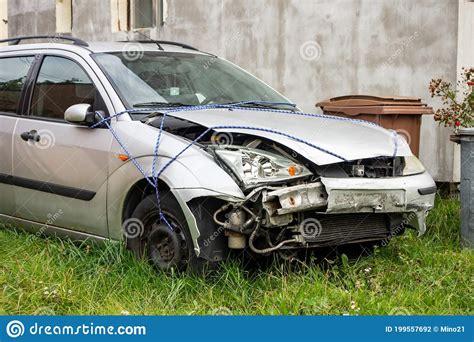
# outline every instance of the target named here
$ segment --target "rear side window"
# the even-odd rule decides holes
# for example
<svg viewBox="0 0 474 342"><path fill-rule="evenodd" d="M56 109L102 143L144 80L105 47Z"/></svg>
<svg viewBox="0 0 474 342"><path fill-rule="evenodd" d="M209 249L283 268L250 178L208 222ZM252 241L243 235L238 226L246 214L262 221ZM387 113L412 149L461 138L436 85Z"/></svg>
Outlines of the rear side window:
<svg viewBox="0 0 474 342"><path fill-rule="evenodd" d="M9 58L0 58L0 112L19 114L19 103L23 87L29 70L34 61L34 57L9 57Z"/></svg>
<svg viewBox="0 0 474 342"><path fill-rule="evenodd" d="M51 56L46 56L43 61L35 85L31 105L31 114L34 116L57 119L63 119L66 109L75 104L86 103L94 107L94 104L97 92L92 82L83 69L75 62L66 58Z"/></svg>

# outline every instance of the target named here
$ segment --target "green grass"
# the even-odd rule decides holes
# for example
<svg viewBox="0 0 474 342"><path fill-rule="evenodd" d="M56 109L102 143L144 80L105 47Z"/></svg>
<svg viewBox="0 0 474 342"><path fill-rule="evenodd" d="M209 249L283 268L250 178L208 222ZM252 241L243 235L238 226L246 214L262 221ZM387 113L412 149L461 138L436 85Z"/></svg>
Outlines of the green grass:
<svg viewBox="0 0 474 342"><path fill-rule="evenodd" d="M117 242L98 247L80 246L57 239L45 239L9 230L0 230L0 314L187 314L237 314L241 315L282 314L474 314L474 252L459 249L459 202L453 199L437 200L436 209L430 214L427 234L419 239L413 231L392 240L387 247L377 249L373 255L352 260L343 257L329 268L316 265L292 267L276 262L269 270L249 273L235 262L226 263L223 269L205 278L174 274L156 274L146 263L134 260Z"/></svg>

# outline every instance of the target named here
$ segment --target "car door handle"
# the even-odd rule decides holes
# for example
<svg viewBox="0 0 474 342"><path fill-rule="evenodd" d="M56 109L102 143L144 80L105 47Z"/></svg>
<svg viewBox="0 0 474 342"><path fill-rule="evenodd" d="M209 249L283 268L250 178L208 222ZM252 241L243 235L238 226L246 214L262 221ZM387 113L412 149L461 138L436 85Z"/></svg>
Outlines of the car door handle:
<svg viewBox="0 0 474 342"><path fill-rule="evenodd" d="M32 140L36 142L39 142L41 138L37 131L36 130L32 130L28 132L24 132L20 135L23 140L26 141Z"/></svg>

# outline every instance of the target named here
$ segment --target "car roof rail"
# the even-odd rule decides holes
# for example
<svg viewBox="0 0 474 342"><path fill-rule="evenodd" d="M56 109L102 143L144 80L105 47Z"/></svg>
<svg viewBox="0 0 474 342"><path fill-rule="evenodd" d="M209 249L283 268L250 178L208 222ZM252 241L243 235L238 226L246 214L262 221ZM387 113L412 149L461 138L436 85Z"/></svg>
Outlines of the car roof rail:
<svg viewBox="0 0 474 342"><path fill-rule="evenodd" d="M87 47L89 46L88 43L78 38L73 37L71 36L67 36L61 35L55 34L57 35L46 35L24 36L16 37L0 40L0 43L9 43L9 45L18 45L21 41L25 40L40 39L49 39L54 41L57 40L63 40L72 41L74 46L75 45Z"/></svg>
<svg viewBox="0 0 474 342"><path fill-rule="evenodd" d="M120 41L125 43L129 42L131 43L150 44L157 44L155 43L162 44L173 45L192 50L198 51L200 50L196 48L187 44L172 41L160 40L156 40L153 39L149 40L140 40Z"/></svg>

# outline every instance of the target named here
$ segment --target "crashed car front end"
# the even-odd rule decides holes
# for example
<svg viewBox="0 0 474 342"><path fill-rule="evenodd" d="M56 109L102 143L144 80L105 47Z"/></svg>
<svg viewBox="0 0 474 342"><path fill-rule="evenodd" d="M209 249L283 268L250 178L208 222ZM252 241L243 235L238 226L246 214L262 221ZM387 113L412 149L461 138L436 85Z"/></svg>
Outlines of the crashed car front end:
<svg viewBox="0 0 474 342"><path fill-rule="evenodd" d="M229 246L235 248L244 248L248 245L254 252L264 254L283 249L310 248L341 245L360 242L385 240L402 233L405 227L415 227L421 235L425 230L425 217L433 205L436 188L430 175L420 168L417 174L403 175L406 166L400 167L400 174L375 178L365 176L363 161L356 161L353 166L354 172L340 177L345 168L341 165L331 165L331 169L338 168L337 172L331 171L315 174L306 169L303 165L293 164L289 160L279 169L283 183L254 186L244 201L226 203L214 213L214 222L228 231ZM271 168L268 160L261 164L261 173L270 173ZM368 161L374 164L383 164L390 169L385 161ZM245 175L245 168L251 169L244 161L241 173ZM235 158L229 161L230 168L237 163ZM299 177L299 180L290 180L289 177ZM229 151L229 147L220 150ZM300 175L295 174L299 168Z"/></svg>
<svg viewBox="0 0 474 342"><path fill-rule="evenodd" d="M195 199L187 203L193 213L199 234L196 251L209 260L217 260L224 257L226 249L249 249L255 253L266 255L272 253L373 241L386 241L402 233L408 227L417 229L420 235L424 233L426 215L433 206L436 189L434 181L421 164L411 153L404 142L397 137L399 153L395 155L377 156L342 161L331 155L323 160L320 156L328 154L323 152L313 158L301 143L296 149L293 140L244 129L213 130L199 142L199 146L213 158L218 166L227 172L242 191L243 198L221 194L212 197L211 202L205 194L201 197L194 192ZM192 140L210 126L196 113L180 115L178 119L168 119L165 130L176 135ZM203 202L208 209L210 218L203 220L204 214L196 208ZM364 151L357 150L358 156L367 155ZM342 131L346 123L338 123ZM355 127L363 125L358 122Z"/></svg>

